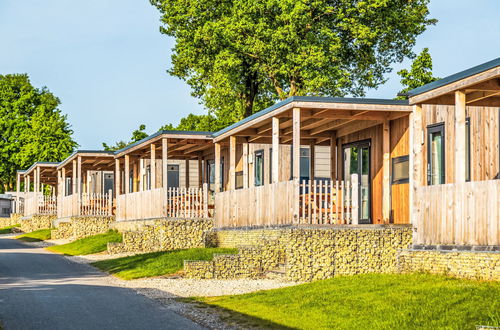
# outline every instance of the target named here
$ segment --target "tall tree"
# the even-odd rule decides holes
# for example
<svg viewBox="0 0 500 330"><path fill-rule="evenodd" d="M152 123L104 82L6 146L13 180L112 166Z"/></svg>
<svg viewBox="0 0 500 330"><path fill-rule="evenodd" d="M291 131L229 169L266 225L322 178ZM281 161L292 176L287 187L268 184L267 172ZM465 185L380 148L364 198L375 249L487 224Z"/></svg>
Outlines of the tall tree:
<svg viewBox="0 0 500 330"><path fill-rule="evenodd" d="M398 74L401 78L401 84L403 85L403 89L399 93L397 99L405 99L407 97L403 95L407 92L411 90L440 79L439 77L434 77L432 72L433 66L432 59L428 48L424 48L420 54L415 58L411 66L410 70L404 69L398 71Z"/></svg>
<svg viewBox="0 0 500 330"><path fill-rule="evenodd" d="M46 87L36 88L31 85L27 74L9 74L0 76L0 191L12 190L15 186L16 170L28 167L37 161L60 161L67 157L78 145L72 138L72 131L66 117L58 108L60 100L51 93Z"/></svg>
<svg viewBox="0 0 500 330"><path fill-rule="evenodd" d="M391 70L391 64L413 56L412 50L416 37L436 20L429 19L428 0L252 0L150 0L161 12L163 25L160 29L162 33L175 38L170 74L185 80L191 86L193 95L200 98L206 107L219 118L229 118L234 122L278 100L295 95L341 96L348 94L362 97L366 89L376 87L385 81L385 74Z"/></svg>

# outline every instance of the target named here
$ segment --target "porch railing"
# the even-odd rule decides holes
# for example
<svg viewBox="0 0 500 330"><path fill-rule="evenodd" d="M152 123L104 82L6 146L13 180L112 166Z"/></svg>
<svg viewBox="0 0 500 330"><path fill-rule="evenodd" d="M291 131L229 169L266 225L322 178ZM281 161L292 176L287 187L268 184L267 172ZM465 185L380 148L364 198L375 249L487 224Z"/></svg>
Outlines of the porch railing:
<svg viewBox="0 0 500 330"><path fill-rule="evenodd" d="M491 180L487 181L470 182L458 184L448 184L418 187L414 196L416 203L413 217L416 230L414 237L414 244L433 245L500 245L500 180Z"/></svg>
<svg viewBox="0 0 500 330"><path fill-rule="evenodd" d="M45 195L40 192L29 192L25 194L24 205L24 215L29 216L35 214L41 214L48 215L57 214L57 197L50 195Z"/></svg>
<svg viewBox="0 0 500 330"><path fill-rule="evenodd" d="M58 215L59 218L75 216L108 216L113 215L113 194L111 190L107 193L92 193L74 194L67 196L63 196L59 198Z"/></svg>
<svg viewBox="0 0 500 330"><path fill-rule="evenodd" d="M156 218L160 217L183 218L205 218L213 216L213 205L210 194L208 190L208 186L205 183L202 188L161 188L119 195L117 198L117 205L116 214L117 220L130 220Z"/></svg>
<svg viewBox="0 0 500 330"><path fill-rule="evenodd" d="M303 224L357 224L359 207L358 194L358 182L357 175L353 175L350 183L341 181L323 180L304 181L300 182L294 180L235 190L220 192L215 195L215 222L217 227L271 226L276 225Z"/></svg>

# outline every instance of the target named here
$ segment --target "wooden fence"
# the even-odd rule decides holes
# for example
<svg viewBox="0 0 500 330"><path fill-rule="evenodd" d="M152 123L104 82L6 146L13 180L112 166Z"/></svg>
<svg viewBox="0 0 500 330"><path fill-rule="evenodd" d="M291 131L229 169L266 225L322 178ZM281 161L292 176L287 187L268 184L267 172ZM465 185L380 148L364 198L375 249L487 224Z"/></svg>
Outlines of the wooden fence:
<svg viewBox="0 0 500 330"><path fill-rule="evenodd" d="M45 195L40 192L25 192L24 207L24 216L30 216L36 214L50 215L57 214L57 197L50 195Z"/></svg>
<svg viewBox="0 0 500 330"><path fill-rule="evenodd" d="M58 206L58 211L57 213L59 218L75 216L108 216L113 214L113 195L111 190L106 194L99 193L81 194L83 195L74 194L67 196L63 196L59 197Z"/></svg>
<svg viewBox="0 0 500 330"><path fill-rule="evenodd" d="M470 182L459 184L449 184L418 187L415 194L416 206L415 211L415 221L416 233L414 237L414 244L435 245L439 244L448 245L500 245L500 180L490 180L488 181Z"/></svg>
<svg viewBox="0 0 500 330"><path fill-rule="evenodd" d="M351 179L352 185L341 181L322 180L304 181L300 182L294 180L269 184L261 186L222 192L215 195L215 225L220 228L227 227L264 226L299 224L357 224L358 218L358 194L357 175Z"/></svg>
<svg viewBox="0 0 500 330"><path fill-rule="evenodd" d="M210 203L210 196L208 191L208 187L205 183L202 188L161 188L119 195L117 198L117 205L116 214L117 220L130 220L156 218L160 217L183 218L206 218L212 216L213 203Z"/></svg>

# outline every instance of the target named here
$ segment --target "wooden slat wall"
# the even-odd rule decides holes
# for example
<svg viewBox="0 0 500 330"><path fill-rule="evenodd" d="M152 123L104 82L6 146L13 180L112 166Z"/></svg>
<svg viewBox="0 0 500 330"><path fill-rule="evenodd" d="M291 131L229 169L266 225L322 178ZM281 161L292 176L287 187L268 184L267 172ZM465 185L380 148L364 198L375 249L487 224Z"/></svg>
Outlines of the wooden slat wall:
<svg viewBox="0 0 500 330"><path fill-rule="evenodd" d="M414 237L414 244L435 245L439 244L450 245L500 245L500 219L499 215L500 199L500 180L470 182L459 184L448 184L418 187L416 192L417 210L416 225L417 233Z"/></svg>
<svg viewBox="0 0 500 330"><path fill-rule="evenodd" d="M227 191L215 194L215 219L216 227L222 228L227 227L264 226L274 225L291 224L293 220L293 203L298 197L296 195L298 183L292 180L245 189Z"/></svg>
<svg viewBox="0 0 500 330"><path fill-rule="evenodd" d="M471 139L471 181L478 181L495 179L499 179L499 125L498 121L499 117L499 109L490 107L467 107L467 115L470 119ZM426 128L428 125L443 122L445 123L445 139L446 149L445 153L446 183L454 183L454 151L453 147L455 142L454 137L454 106L436 105L423 105L423 125L425 137L424 149L424 159L423 170L424 184L427 184L427 132Z"/></svg>
<svg viewBox="0 0 500 330"><path fill-rule="evenodd" d="M390 134L391 162L391 172L392 170L392 158L409 155L409 117L403 117L390 122L391 131ZM391 223L404 224L410 223L409 214L409 183L404 184L391 185Z"/></svg>

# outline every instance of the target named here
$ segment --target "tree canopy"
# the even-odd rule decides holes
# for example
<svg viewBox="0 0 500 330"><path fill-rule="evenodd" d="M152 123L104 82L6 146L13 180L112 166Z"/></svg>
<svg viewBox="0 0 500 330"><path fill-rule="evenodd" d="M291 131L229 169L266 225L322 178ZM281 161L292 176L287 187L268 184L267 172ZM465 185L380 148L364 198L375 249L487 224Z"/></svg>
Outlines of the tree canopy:
<svg viewBox="0 0 500 330"><path fill-rule="evenodd" d="M133 143L141 140L147 137L149 135L145 132L146 128L145 124L141 124L138 129L137 129L132 132L132 136L130 141L128 142L123 141L123 140L115 142L115 144L111 146L103 142L102 145L103 145L103 149L107 151L115 151L124 148L129 145Z"/></svg>
<svg viewBox="0 0 500 330"><path fill-rule="evenodd" d="M49 91L46 87L36 88L31 84L27 74L9 74L0 76L0 191L12 190L15 186L16 170L27 168L37 161L60 161L67 157L78 146L72 137L73 132L67 120L67 116L62 114L58 107L61 101Z"/></svg>
<svg viewBox="0 0 500 330"><path fill-rule="evenodd" d="M403 89L399 93L398 99L407 99L403 95L407 92L411 90L440 79L439 77L434 77L432 72L433 66L432 59L428 48L424 48L420 54L415 58L409 70L405 69L398 71L398 75L402 78L400 83L403 85Z"/></svg>
<svg viewBox="0 0 500 330"><path fill-rule="evenodd" d="M159 29L162 33L175 38L170 74L185 80L192 87L192 94L200 99L210 113L220 120L235 122L279 100L296 95L333 96L363 96L367 88L377 87L385 81L385 74L391 70L391 64L413 56L412 50L417 36L423 32L429 24L434 24L435 20L429 18L428 0L333 0L223 0L149 0L161 12L163 26Z"/></svg>

